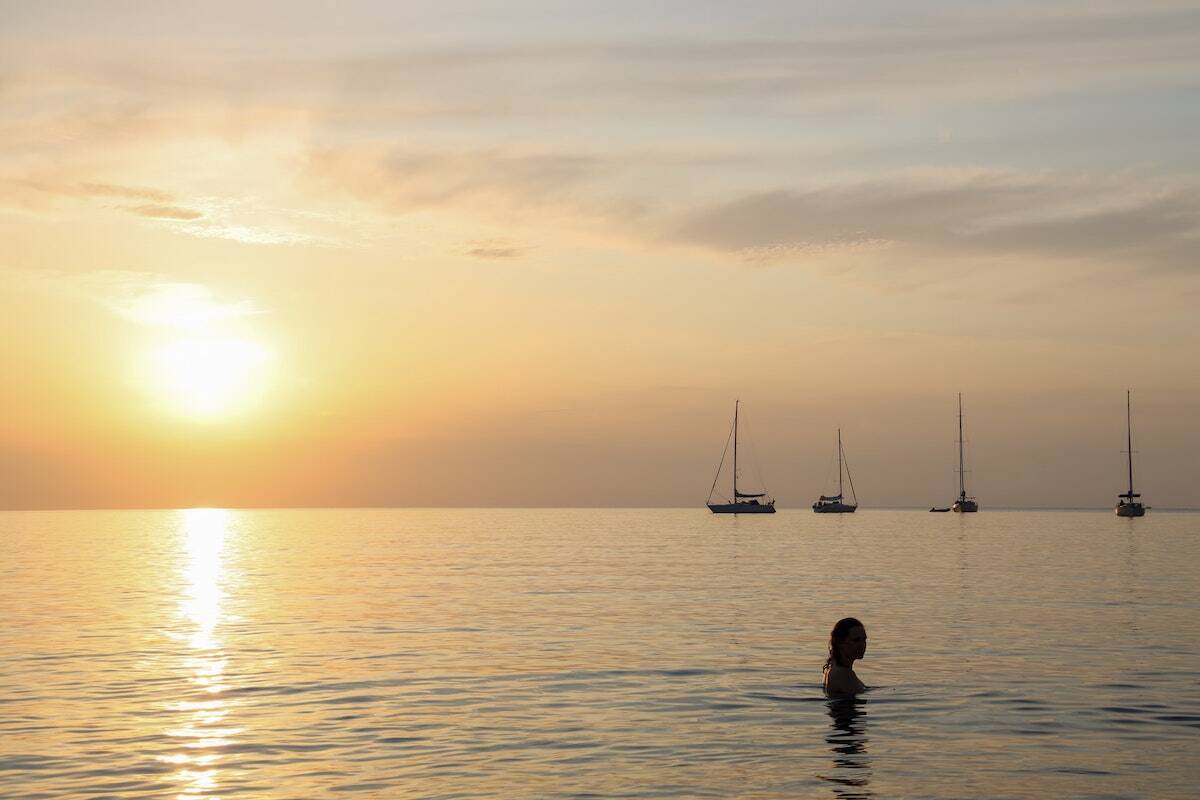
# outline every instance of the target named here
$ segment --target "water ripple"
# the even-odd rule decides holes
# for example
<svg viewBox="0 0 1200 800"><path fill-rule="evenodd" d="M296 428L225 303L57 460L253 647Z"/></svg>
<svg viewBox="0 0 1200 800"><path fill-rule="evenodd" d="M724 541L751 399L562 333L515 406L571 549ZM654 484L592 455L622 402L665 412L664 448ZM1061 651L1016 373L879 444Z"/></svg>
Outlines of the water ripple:
<svg viewBox="0 0 1200 800"><path fill-rule="evenodd" d="M822 520L782 511L769 527L684 512L206 512L3 516L0 533L25 562L0 584L0 725L0 796L275 800L342 795L465 798L1060 796L1190 798L1199 779L1198 591L1192 579L1200 552L1192 525L1159 514L1136 540L1097 515L991 515L932 528L925 514L867 512L835 529ZM873 645L860 671L875 688L856 701L829 702L817 684L829 621L851 611L869 621ZM1054 539L1054 559L1037 558L1037 544Z"/></svg>

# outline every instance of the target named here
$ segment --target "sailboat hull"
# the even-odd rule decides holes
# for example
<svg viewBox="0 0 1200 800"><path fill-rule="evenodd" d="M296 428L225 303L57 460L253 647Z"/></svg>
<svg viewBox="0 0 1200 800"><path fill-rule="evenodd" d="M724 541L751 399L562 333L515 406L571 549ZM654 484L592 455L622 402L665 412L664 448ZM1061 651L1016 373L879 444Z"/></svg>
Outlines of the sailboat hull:
<svg viewBox="0 0 1200 800"><path fill-rule="evenodd" d="M978 505L976 501L970 500L961 500L955 502L952 507L952 511L958 513L973 513L978 511Z"/></svg>
<svg viewBox="0 0 1200 800"><path fill-rule="evenodd" d="M818 502L811 507L815 513L853 513L858 509L856 505L842 503L838 502L828 503L820 503Z"/></svg>
<svg viewBox="0 0 1200 800"><path fill-rule="evenodd" d="M1130 518L1137 517L1141 517L1145 515L1145 506L1141 503L1119 503L1115 508L1115 512L1117 516Z"/></svg>
<svg viewBox="0 0 1200 800"><path fill-rule="evenodd" d="M715 514L766 514L775 513L775 508L773 502L768 504L752 503L744 503L706 504L710 511Z"/></svg>

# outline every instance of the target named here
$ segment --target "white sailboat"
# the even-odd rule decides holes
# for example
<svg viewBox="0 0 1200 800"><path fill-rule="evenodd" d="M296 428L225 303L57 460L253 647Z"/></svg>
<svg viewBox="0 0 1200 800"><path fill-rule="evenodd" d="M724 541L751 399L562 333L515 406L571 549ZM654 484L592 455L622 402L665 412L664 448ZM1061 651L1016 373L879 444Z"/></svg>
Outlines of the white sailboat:
<svg viewBox="0 0 1200 800"><path fill-rule="evenodd" d="M815 513L854 513L857 508L857 500L852 479L849 472L848 464L845 460L840 428L837 431L838 471L838 491L836 495L830 496L821 495L817 502L813 504L812 508ZM843 492L843 473L849 481L853 503L845 503Z"/></svg>
<svg viewBox="0 0 1200 800"><path fill-rule="evenodd" d="M1139 499L1142 496L1134 491L1133 479L1131 425L1131 392L1127 389L1127 440L1128 470L1129 483L1127 492L1120 494L1115 510L1116 515L1122 517L1141 517L1145 515L1146 508Z"/></svg>
<svg viewBox="0 0 1200 800"><path fill-rule="evenodd" d="M965 485L964 448L962 402L962 394L958 393L958 431L959 461L958 471L960 479L960 494L950 509L957 513L970 513L978 511L978 504L976 498L967 496Z"/></svg>
<svg viewBox="0 0 1200 800"><path fill-rule="evenodd" d="M767 496L766 492L756 493L742 492L738 486L738 425L740 400L735 402L735 412L732 432L733 452L732 498L726 502L713 502L713 494L716 488L728 449L729 440L727 439L726 450L723 454L706 504L710 511L715 514L775 513L774 500Z"/></svg>

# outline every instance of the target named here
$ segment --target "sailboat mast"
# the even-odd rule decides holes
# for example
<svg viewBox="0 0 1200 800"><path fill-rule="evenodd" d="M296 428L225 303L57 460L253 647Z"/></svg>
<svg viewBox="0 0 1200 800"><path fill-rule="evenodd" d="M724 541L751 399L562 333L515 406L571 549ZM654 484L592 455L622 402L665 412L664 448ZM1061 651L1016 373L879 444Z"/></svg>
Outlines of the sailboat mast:
<svg viewBox="0 0 1200 800"><path fill-rule="evenodd" d="M1129 487L1128 491L1131 501L1134 493L1133 482L1132 455L1131 432L1131 398L1130 400L1131 391L1127 389L1127 449L1128 459Z"/></svg>
<svg viewBox="0 0 1200 800"><path fill-rule="evenodd" d="M843 494L843 464L842 443L840 429L837 429L838 447L839 469L839 487L838 496L840 501Z"/></svg>
<svg viewBox="0 0 1200 800"><path fill-rule="evenodd" d="M963 427L962 404L961 393L958 393L958 399L959 453L960 496L964 499L966 495L965 488L964 457L963 448Z"/></svg>
<svg viewBox="0 0 1200 800"><path fill-rule="evenodd" d="M738 494L737 485L738 470L737 465L738 437L738 411L740 400L735 400L734 440L733 463L733 502L736 503Z"/></svg>

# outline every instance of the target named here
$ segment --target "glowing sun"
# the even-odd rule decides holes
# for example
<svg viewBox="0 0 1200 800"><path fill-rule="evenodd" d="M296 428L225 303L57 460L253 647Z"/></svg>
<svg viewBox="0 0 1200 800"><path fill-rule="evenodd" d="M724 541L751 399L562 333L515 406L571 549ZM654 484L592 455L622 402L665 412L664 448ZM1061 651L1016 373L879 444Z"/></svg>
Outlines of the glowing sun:
<svg viewBox="0 0 1200 800"><path fill-rule="evenodd" d="M151 355L151 384L156 393L175 411L197 418L210 419L230 415L244 409L262 392L264 366L269 361L269 353L264 346L247 339L210 336L196 336L172 340L158 347Z"/></svg>
<svg viewBox="0 0 1200 800"><path fill-rule="evenodd" d="M196 419L213 420L229 417L249 408L263 394L272 353L250 330L244 321L260 313L252 302L219 302L208 287L185 283L170 283L144 287L117 308L120 314L133 322L156 331L141 363L141 382L170 412Z"/></svg>

